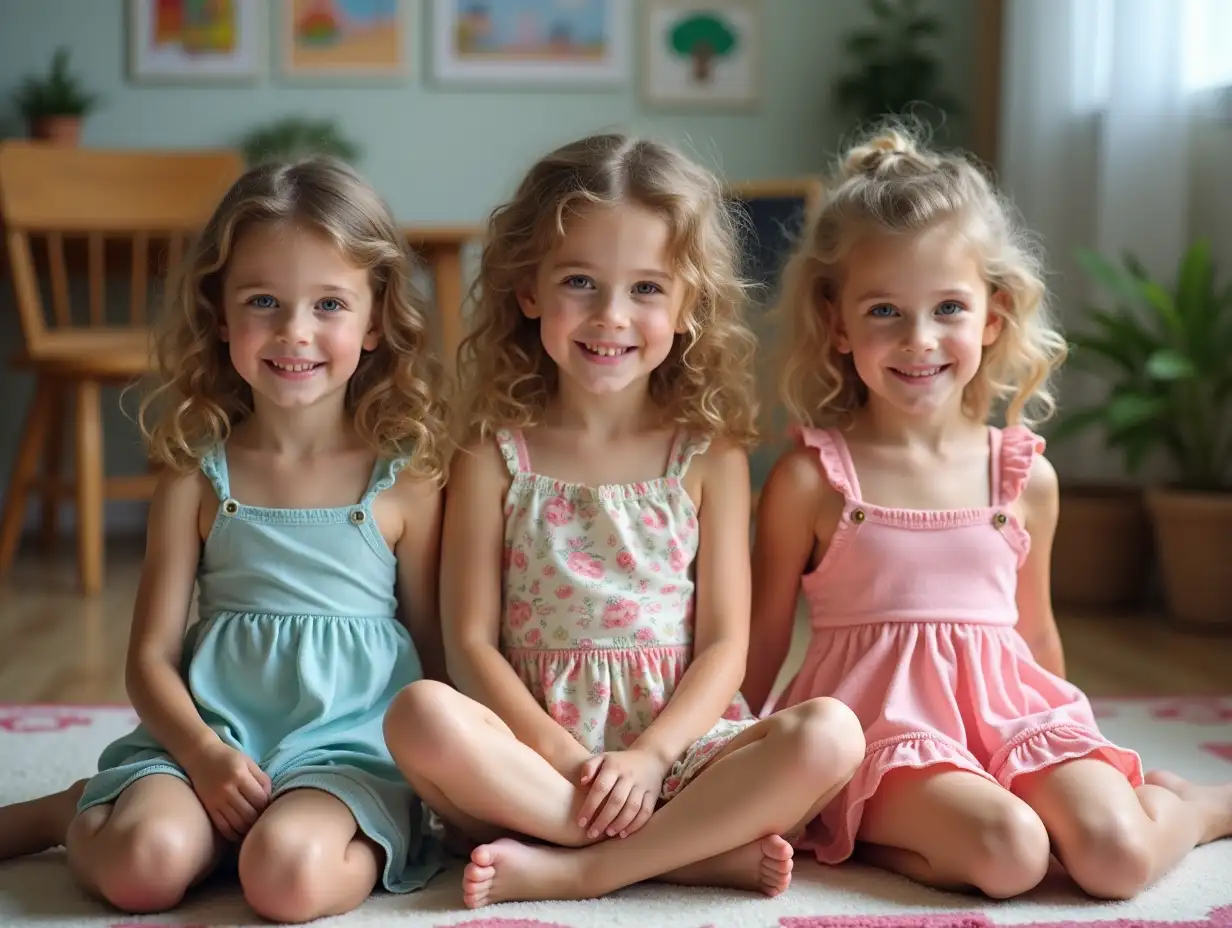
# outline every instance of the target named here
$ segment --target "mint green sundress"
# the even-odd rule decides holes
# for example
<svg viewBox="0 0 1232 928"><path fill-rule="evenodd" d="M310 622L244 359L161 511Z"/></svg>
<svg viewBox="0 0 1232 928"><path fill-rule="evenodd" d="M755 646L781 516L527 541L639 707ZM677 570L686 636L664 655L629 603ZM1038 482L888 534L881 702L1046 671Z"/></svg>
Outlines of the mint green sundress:
<svg viewBox="0 0 1232 928"><path fill-rule="evenodd" d="M303 787L330 793L348 806L363 833L385 851L382 886L396 894L417 890L442 868L441 847L427 828L426 810L393 763L383 737L383 716L392 698L401 688L422 677L421 664L410 635L396 617L396 561L375 522L371 503L392 484L405 459L378 460L363 498L354 506L320 509L275 509L250 506L231 497L225 449L219 446L201 464L221 503L204 545L197 575L200 620L187 631L181 670L201 717L227 744L254 758L271 779L274 796ZM154 773L188 777L142 725L105 748L77 808L112 802L137 779Z"/></svg>

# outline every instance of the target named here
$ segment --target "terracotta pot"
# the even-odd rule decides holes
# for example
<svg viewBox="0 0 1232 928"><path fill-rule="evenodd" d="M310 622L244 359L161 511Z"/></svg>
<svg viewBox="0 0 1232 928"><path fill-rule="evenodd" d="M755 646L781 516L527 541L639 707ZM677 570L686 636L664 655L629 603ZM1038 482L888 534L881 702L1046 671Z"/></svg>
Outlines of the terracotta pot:
<svg viewBox="0 0 1232 928"><path fill-rule="evenodd" d="M34 120L30 128L31 137L35 139L66 147L75 147L79 145L81 130L81 118L70 116L48 116Z"/></svg>
<svg viewBox="0 0 1232 928"><path fill-rule="evenodd" d="M1189 492L1169 489L1157 489L1149 492L1147 498L1159 555L1164 591L1169 614L1181 623L1232 632L1232 493Z"/></svg>
<svg viewBox="0 0 1232 928"><path fill-rule="evenodd" d="M1140 606L1146 598L1152 544L1151 525L1142 490L1132 487L1062 484L1057 528L1052 551L1051 584L1054 606L1062 608L1109 610Z"/></svg>

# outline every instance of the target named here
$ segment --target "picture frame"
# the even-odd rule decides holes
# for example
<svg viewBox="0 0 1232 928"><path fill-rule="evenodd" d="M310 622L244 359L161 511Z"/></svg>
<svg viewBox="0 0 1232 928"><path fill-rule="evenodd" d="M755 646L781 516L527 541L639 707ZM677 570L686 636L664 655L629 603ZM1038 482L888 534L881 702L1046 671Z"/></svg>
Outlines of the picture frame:
<svg viewBox="0 0 1232 928"><path fill-rule="evenodd" d="M279 0L279 77L293 80L402 79L410 74L411 23L410 0Z"/></svg>
<svg viewBox="0 0 1232 928"><path fill-rule="evenodd" d="M752 110L760 101L764 52L764 19L763 0L643 0L641 35L642 50L640 96L648 108Z"/></svg>
<svg viewBox="0 0 1232 928"><path fill-rule="evenodd" d="M265 71L268 51L267 8L263 0L129 0L127 6L128 79L133 82L158 84L215 83L252 83Z"/></svg>
<svg viewBox="0 0 1232 928"><path fill-rule="evenodd" d="M632 69L633 0L423 0L430 5L431 78L438 85L594 90L627 87Z"/></svg>

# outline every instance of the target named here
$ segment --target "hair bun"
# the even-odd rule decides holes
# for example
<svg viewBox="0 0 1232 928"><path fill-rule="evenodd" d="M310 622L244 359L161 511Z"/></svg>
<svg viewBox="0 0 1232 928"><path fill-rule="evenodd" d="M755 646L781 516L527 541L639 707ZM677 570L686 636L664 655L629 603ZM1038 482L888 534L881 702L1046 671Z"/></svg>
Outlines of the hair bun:
<svg viewBox="0 0 1232 928"><path fill-rule="evenodd" d="M845 178L861 175L875 174L906 161L919 164L921 159L919 150L910 137L902 132L893 129L883 131L866 142L851 149L843 160L841 175Z"/></svg>

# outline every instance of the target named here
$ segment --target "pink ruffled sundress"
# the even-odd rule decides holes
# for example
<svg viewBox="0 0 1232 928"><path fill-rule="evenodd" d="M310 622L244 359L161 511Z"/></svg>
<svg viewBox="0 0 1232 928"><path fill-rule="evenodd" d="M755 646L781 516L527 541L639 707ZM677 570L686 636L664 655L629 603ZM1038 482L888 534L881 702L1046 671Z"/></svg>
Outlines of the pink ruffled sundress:
<svg viewBox="0 0 1232 928"><path fill-rule="evenodd" d="M810 825L800 844L824 863L837 864L849 857L858 834L864 805L890 770L946 765L976 774L1009 789L1017 777L1075 758L1098 755L1123 772L1135 786L1142 784L1142 765L1137 753L1114 745L1100 734L1087 698L1076 687L1040 667L1015 627L1017 576L1029 550L1030 537L1011 509L1026 483L1034 455L1043 450L1043 440L1022 426L989 430L992 498L990 507L950 511L889 509L864 501L846 442L837 430L799 429L802 443L816 450L828 481L845 499L842 517L821 563L800 582L811 613L812 636L803 665L784 693L779 709L818 696L832 696L846 703L862 721L867 745L864 761L845 789Z"/></svg>

